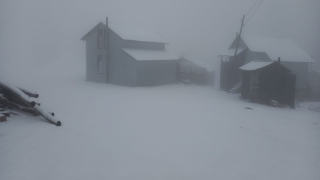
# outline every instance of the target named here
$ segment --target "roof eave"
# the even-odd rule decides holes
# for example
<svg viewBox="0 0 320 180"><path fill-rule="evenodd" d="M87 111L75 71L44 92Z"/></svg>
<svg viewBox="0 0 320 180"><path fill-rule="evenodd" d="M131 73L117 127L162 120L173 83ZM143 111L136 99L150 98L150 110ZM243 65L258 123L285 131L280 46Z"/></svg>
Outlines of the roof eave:
<svg viewBox="0 0 320 180"><path fill-rule="evenodd" d="M87 33L79 40L85 41L87 36L93 32L99 25L105 25L101 22L100 22L95 26Z"/></svg>
<svg viewBox="0 0 320 180"><path fill-rule="evenodd" d="M143 42L154 43L159 43L167 45L170 43L164 42L156 41L152 41L140 40L128 39L123 38L119 35L118 35L122 40L127 41Z"/></svg>

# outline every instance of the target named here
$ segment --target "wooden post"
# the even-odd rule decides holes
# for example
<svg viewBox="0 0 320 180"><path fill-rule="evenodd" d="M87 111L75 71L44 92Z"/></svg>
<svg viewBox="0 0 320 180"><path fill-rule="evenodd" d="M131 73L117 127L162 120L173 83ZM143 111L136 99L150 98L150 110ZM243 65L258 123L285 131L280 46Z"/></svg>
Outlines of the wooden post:
<svg viewBox="0 0 320 180"><path fill-rule="evenodd" d="M236 60L236 57L239 43L242 31L243 27L244 19L245 19L245 15L243 15L242 24L241 22L240 32L238 36L237 37L237 42L234 56L234 60Z"/></svg>

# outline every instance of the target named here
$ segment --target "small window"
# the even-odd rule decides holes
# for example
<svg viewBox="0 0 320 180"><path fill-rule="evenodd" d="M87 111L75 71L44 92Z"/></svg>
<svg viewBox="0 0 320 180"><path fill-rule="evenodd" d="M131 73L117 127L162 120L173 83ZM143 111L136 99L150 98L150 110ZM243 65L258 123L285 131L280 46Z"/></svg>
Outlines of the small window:
<svg viewBox="0 0 320 180"><path fill-rule="evenodd" d="M97 62L97 66L98 74L102 74L103 72L103 66L102 55L98 55Z"/></svg>

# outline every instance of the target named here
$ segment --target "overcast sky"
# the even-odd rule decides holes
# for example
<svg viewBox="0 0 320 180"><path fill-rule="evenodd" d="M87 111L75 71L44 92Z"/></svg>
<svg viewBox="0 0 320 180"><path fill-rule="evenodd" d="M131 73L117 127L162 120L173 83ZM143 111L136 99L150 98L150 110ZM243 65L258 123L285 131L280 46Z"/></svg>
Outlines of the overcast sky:
<svg viewBox="0 0 320 180"><path fill-rule="evenodd" d="M167 47L178 55L196 56L209 62L217 60L217 55L229 46L240 26L242 16L248 12L257 0L0 0L0 52L6 60L20 57L56 60L61 59L69 51L68 58L79 58L85 60L84 43L79 40L84 34L100 21L104 21L107 15L110 22L120 24L144 27L151 29L171 44ZM290 38L295 41L317 60L320 60L320 0L264 0L253 16L251 15L262 0L258 0L255 6L247 16L246 21L251 18L246 24L243 31L244 35L275 36L282 36Z"/></svg>

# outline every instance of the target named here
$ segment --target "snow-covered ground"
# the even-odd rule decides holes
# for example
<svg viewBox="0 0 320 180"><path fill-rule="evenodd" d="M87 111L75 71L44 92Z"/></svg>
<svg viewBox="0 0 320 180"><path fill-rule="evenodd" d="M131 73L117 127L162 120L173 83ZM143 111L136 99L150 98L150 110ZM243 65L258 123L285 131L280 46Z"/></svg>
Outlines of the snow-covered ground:
<svg viewBox="0 0 320 180"><path fill-rule="evenodd" d="M62 127L57 127L48 123L41 118L23 115L10 117L7 122L0 123L0 180L38 180L79 179L83 180L96 179L122 180L127 179L145 180L149 179L164 180L190 179L209 180L215 179L246 180L283 180L320 179L320 113L309 109L309 104L303 104L296 109L277 108L246 102L239 99L239 95L229 94L210 87L175 85L131 88L85 81L84 67L75 61L70 63L43 63L37 62L33 64L20 62L19 65L7 62L5 71L0 72L0 76L10 82L40 94L39 102L46 109L55 112L57 118L62 121ZM315 102L312 106L320 105ZM254 109L245 109L247 106Z"/></svg>

